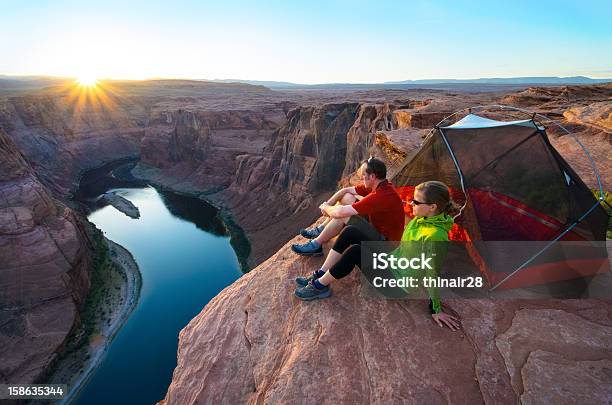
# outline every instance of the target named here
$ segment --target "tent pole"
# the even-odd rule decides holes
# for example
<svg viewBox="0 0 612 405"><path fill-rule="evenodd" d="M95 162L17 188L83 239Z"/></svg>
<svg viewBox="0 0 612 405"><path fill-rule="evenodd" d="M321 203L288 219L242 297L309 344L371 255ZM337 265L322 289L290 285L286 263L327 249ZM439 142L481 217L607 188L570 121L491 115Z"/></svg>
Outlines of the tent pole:
<svg viewBox="0 0 612 405"><path fill-rule="evenodd" d="M465 197L465 201L459 210L458 214L452 217L455 219L461 215L468 202L468 196L465 187L464 181L464 177L454 153L448 142L444 133L439 127L438 130L444 142L445 143L453 161L460 178L461 187Z"/></svg>
<svg viewBox="0 0 612 405"><path fill-rule="evenodd" d="M592 157L586 148L582 143L573 133L557 122L553 120L551 120L553 123L563 130L575 140L575 141L581 148L589 160L596 176L597 182L599 187L600 195L599 201L603 201L604 199L603 195L604 195L600 174L598 170ZM538 115L550 120L550 118L540 114L536 114Z"/></svg>

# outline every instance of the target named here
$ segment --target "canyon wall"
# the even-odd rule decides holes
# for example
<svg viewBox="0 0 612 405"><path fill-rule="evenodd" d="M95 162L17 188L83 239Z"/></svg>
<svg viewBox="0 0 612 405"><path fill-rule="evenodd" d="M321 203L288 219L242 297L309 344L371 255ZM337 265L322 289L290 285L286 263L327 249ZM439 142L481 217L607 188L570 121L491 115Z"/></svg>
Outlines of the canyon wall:
<svg viewBox="0 0 612 405"><path fill-rule="evenodd" d="M134 173L140 176L177 189L198 193L209 192L228 187L236 170L236 158L244 154L261 155L273 131L284 123L285 117L281 108L267 111L239 110L208 111L195 107L168 106L163 104L152 108L141 145L142 152L141 163Z"/></svg>
<svg viewBox="0 0 612 405"><path fill-rule="evenodd" d="M392 112L396 107L387 103L376 105L356 103L331 103L313 107L299 107L288 112L286 124L273 133L270 142L261 155L246 154L238 157L236 173L229 187L208 197L228 208L242 228L247 232L253 248L252 262L259 263L283 245L284 241L294 236L302 226L309 223L320 214L317 206L342 184L348 184L347 180L370 153L374 153L382 157L380 151L374 151L376 145L374 140L377 130L392 130L398 128Z"/></svg>
<svg viewBox="0 0 612 405"><path fill-rule="evenodd" d="M136 156L140 153L140 139L143 135L148 111L140 102L120 99L111 103L87 99L83 100L73 100L69 96L47 95L32 95L0 99L0 125L11 137L19 149L28 159L43 183L59 196L66 197L77 188L79 176L83 171L123 157Z"/></svg>
<svg viewBox="0 0 612 405"><path fill-rule="evenodd" d="M353 95L320 93L279 93L248 87L217 89L197 97L159 96L159 89L150 94L139 88L137 93L108 92L107 102L77 99L63 93L21 96L0 100L0 126L6 130L33 166L42 182L60 197L68 196L74 189L82 171L122 157L140 156L140 163L133 172L136 176L174 190L202 196L227 209L252 242L251 264L257 264L279 248L285 240L315 218L320 201L340 185L345 185L360 163L371 154L382 154L376 147L376 137L388 138L406 150L417 148L429 129L453 111L474 105L504 103L532 109L558 119L568 126L589 149L602 174L612 166L609 127L611 85L532 88L516 93L499 95L490 93L458 94L427 91L373 91ZM597 184L589 161L574 140L550 127L551 141L590 186ZM403 160L388 160L391 174ZM609 176L603 176L605 189L610 189ZM187 91L181 87L176 92Z"/></svg>
<svg viewBox="0 0 612 405"><path fill-rule="evenodd" d="M590 160L574 138L578 139L587 149L600 174L600 178L604 191L612 191L612 83L593 86L566 86L550 88L538 87L533 87L521 92L503 96L499 102L535 111L543 114L555 120L568 130L572 132L573 136L568 135L564 130L557 125L548 121L543 121L547 128L547 133L552 144L579 175L584 182L591 188L598 188L598 182Z"/></svg>
<svg viewBox="0 0 612 405"><path fill-rule="evenodd" d="M79 217L70 209L54 198L47 188L39 181L38 176L6 133L0 128L0 359L0 383L33 382L42 376L56 357L79 315L78 311L85 299L89 290L92 247Z"/></svg>

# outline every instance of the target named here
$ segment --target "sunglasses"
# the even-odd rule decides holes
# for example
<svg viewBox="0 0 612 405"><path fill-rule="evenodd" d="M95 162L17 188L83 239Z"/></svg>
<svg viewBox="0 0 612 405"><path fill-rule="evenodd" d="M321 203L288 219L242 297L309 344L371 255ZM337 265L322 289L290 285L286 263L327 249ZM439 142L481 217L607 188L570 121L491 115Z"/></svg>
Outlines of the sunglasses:
<svg viewBox="0 0 612 405"><path fill-rule="evenodd" d="M417 200L413 199L409 201L409 204L414 205L418 205L427 204L429 205L433 203L424 202L421 202Z"/></svg>

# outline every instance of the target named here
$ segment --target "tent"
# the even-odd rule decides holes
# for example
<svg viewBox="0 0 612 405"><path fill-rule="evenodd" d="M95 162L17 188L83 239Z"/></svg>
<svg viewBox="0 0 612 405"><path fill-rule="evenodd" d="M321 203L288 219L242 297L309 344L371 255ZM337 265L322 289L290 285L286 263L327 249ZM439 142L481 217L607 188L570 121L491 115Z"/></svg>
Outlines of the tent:
<svg viewBox="0 0 612 405"><path fill-rule="evenodd" d="M417 151L410 156L392 178L398 192L406 202L413 197L414 186L426 180L440 180L449 185L453 200L462 206L455 219L456 223L450 234L451 240L465 241L469 254L483 275L490 289L516 288L590 276L608 271L609 265L605 245L608 216L590 190L550 143L541 120L536 121L537 114L532 114L529 120L500 121L477 115L470 109L467 115L453 124L445 125L447 118L435 127ZM410 207L406 204L406 211L410 216ZM590 158L585 148L586 158Z"/></svg>

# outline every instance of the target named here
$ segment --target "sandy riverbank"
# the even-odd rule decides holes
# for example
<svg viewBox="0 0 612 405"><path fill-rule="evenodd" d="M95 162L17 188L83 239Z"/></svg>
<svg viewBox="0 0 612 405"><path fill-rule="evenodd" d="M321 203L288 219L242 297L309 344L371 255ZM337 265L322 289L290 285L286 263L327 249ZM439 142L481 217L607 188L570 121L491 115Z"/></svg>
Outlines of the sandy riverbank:
<svg viewBox="0 0 612 405"><path fill-rule="evenodd" d="M86 328L80 327L74 337L75 341L83 342L68 348L66 354L59 362L47 383L68 384L68 392L63 400L55 403L64 404L73 401L100 364L114 337L127 320L138 302L142 282L138 267L131 253L120 245L110 240L103 238L108 248L108 258L112 261L113 266L104 266L105 275L102 285L97 286L101 295L94 306L83 315L83 326L88 322L92 322L92 327L87 336ZM87 315L91 319L84 319Z"/></svg>

